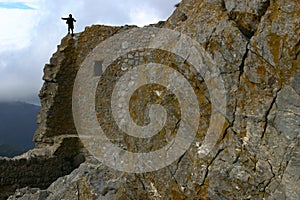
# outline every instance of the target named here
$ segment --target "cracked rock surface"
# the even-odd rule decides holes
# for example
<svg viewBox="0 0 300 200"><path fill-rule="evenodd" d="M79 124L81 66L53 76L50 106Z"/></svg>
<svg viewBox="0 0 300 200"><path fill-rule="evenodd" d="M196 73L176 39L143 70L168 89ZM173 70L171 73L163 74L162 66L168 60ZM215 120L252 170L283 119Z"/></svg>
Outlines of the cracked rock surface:
<svg viewBox="0 0 300 200"><path fill-rule="evenodd" d="M59 178L46 189L30 188L19 189L8 199L50 199L210 199L214 200L233 199L245 199L296 200L300 199L300 32L300 0L249 0L245 1L227 0L183 0L167 21L154 26L172 29L188 36L199 43L213 59L220 72L219 76L223 79L226 92L226 113L222 113L226 121L217 143L207 156L201 157L196 153L209 125L212 106L208 89L202 77L191 75L194 69L184 60L163 51L151 51L139 49L113 63L111 71L107 71L108 78L102 81L99 87L97 106L109 104L106 100L112 92L112 85L123 72L116 72L118 65L127 68L149 61L168 65L186 75L185 77L191 82L202 110L201 121L195 140L187 151L177 160L170 165L157 171L137 174L117 171L104 165L86 152L86 161L68 175ZM46 82L40 95L44 102L40 118L40 126L35 138L39 146L55 143L55 136L76 137L73 121L70 117L72 101L69 97L71 89L64 93L65 86L60 84L60 79L68 76L68 73L76 73L81 62L94 47L106 38L122 31L121 28L104 28L110 33L104 37L102 32L103 28L94 26L72 39L66 37L49 65L46 65L44 78ZM133 152L148 152L159 149L175 136L181 114L177 98L166 89L158 85L151 86L147 85L134 93L130 103L131 115L137 124L149 124L147 102L163 105L167 110L169 117L165 126L156 137L141 146L137 139L118 134L114 123L104 125L115 130L109 137L117 145ZM109 111L98 109L97 116L100 124L110 121ZM49 113L59 115L54 120ZM66 117L68 123L55 122L65 120ZM73 74L69 81L75 81ZM123 27L126 31L129 27ZM53 99L51 95L57 95Z"/></svg>

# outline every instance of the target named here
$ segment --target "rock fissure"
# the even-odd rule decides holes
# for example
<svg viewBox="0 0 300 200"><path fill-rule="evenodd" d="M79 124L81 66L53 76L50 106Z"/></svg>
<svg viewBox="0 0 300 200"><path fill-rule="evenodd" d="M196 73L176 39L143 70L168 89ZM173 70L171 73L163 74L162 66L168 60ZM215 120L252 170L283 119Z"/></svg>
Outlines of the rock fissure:
<svg viewBox="0 0 300 200"><path fill-rule="evenodd" d="M266 197L268 195L270 195L267 190L267 189L270 185L271 184L273 179L274 179L276 175L273 171L273 168L271 163L269 162L271 161L267 161L270 167L272 174L273 175L269 178L270 179L266 181L268 182L264 185L263 190L265 193L263 196Z"/></svg>
<svg viewBox="0 0 300 200"><path fill-rule="evenodd" d="M268 61L268 60L258 53L254 51L253 51L250 49L249 49L251 52L252 53L264 60L265 63L266 61L266 63L274 68L276 68L276 66L275 66Z"/></svg>
<svg viewBox="0 0 300 200"><path fill-rule="evenodd" d="M242 34L244 36L249 40L254 36L257 30L263 16L264 16L268 9L270 5L270 1L269 0L265 1L259 1L258 4L257 8L250 12L245 9L245 5L240 5L244 3L241 2L236 4L235 5L234 7L230 7L229 11L226 7L227 4L229 6L233 3L229 0L226 1L222 1L222 5L223 3L225 5L225 9L224 9L227 14L228 18L233 21L239 30Z"/></svg>
<svg viewBox="0 0 300 200"><path fill-rule="evenodd" d="M209 175L209 169L210 167L220 154L220 153L226 149L223 148L221 149L219 149L215 156L212 158L211 159L207 165L206 164L206 169L204 175L202 179L203 181L202 180L202 185L204 185Z"/></svg>
<svg viewBox="0 0 300 200"><path fill-rule="evenodd" d="M186 154L185 152L178 160L176 164L176 166L174 170L174 172L172 172L172 171L169 167L169 171L174 180L178 186L179 187L180 187L180 183L177 181L176 176L177 171L179 168L179 166L182 160Z"/></svg>
<svg viewBox="0 0 300 200"><path fill-rule="evenodd" d="M261 139L263 139L265 135L267 128L269 119L268 118L273 107L276 103L277 98L278 94L279 93L281 89L278 89L275 93L275 94L271 102L269 107L266 111L265 115L264 116L264 122L263 131L261 137Z"/></svg>
<svg viewBox="0 0 300 200"><path fill-rule="evenodd" d="M299 14L300 2L296 0L285 1L253 0L246 1L224 0L199 1L195 0L183 0L168 20L147 27L168 28L179 32L179 36L188 35L204 47L203 60L208 59L204 55L209 54L220 73L217 78L222 78L226 94L226 120L217 142L208 155L204 157L199 156L198 151L199 146L196 141L204 141L209 126L218 126L219 121L211 121L211 109L214 102L210 95L218 95L214 88L220 86L209 79L204 79L208 74L204 72L203 78L188 67L191 65L183 60L191 57L181 59L165 53L154 53L144 49L134 50L107 68L110 73L105 81L99 83L99 88L106 88L99 98L110 103L112 84L119 80L113 77L121 77L128 72L122 69L130 69L135 65L149 62L169 66L183 74L196 93L201 118L194 142L185 153L169 166L152 172L133 174L116 170L96 161L82 143L75 127L72 111L72 101L73 85L78 71L89 54L94 52L95 48L105 40L134 28L144 30L135 26L112 27L99 25L88 27L81 33L77 33L74 38L67 36L63 39L44 70L44 84L39 95L41 100L42 108L37 119L39 127L35 135L36 148L26 154L14 159L0 159L0 200L4 199L13 193L18 188L28 187L17 191L10 199L34 200L75 199L210 199L283 199L291 200L300 199L299 157L300 153L299 140L299 69ZM148 148L149 152L159 149L167 144L173 147L177 143L169 144L175 136L180 122L180 106L174 95L153 95L152 88L147 86L143 92L138 91L136 96L131 99L136 107L130 111L135 121L145 123L145 116L149 116L144 107L148 101L161 102L170 115L160 133L143 144L139 144L140 140L118 134L118 128L105 111L97 113L98 119L108 122L106 129L111 131L106 135L121 147L138 150ZM113 42L123 44L124 48L129 44L123 42L130 40L142 43L145 38L129 36ZM183 44L179 48L180 52L189 44ZM104 106L99 102L95 102L95 107ZM176 47L170 43L167 47L171 49ZM210 63L202 63L208 68ZM109 152L107 156L111 156L114 152ZM206 84L213 84L209 89ZM163 40L157 42L164 45Z"/></svg>

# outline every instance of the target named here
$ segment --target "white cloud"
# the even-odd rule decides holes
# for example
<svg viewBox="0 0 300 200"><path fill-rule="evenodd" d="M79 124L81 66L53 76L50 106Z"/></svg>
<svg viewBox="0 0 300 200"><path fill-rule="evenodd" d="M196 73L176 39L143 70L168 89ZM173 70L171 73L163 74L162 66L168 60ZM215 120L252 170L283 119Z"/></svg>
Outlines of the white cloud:
<svg viewBox="0 0 300 200"><path fill-rule="evenodd" d="M75 32L79 32L83 31L85 27L94 24L119 25L134 24L141 26L151 23L155 23L161 20L165 20L172 12L178 0L170 0L166 1L162 0L109 0L77 0L75 3L74 0L21 0L27 5L34 8L33 10L11 9L6 9L0 8L0 26L2 31L0 33L0 100L22 100L27 99L34 95L37 99L38 90L41 89L43 68L44 64L48 63L51 56L56 50L56 48L60 41L67 33L67 25L59 18L66 17L71 13L77 21L75 24Z"/></svg>
<svg viewBox="0 0 300 200"><path fill-rule="evenodd" d="M139 7L141 8L134 8L130 10L130 16L131 20L135 22L134 24L138 25L139 26L143 26L149 24L154 23L159 21L159 18L156 14L154 9L149 9L143 8Z"/></svg>
<svg viewBox="0 0 300 200"><path fill-rule="evenodd" d="M25 10L5 9L1 9L0 16L1 20L0 21L0 26L2 30L0 33L0 51L12 49L19 49L29 45L31 36L30 34L32 29L35 27L35 20L38 15L38 12L34 10Z"/></svg>

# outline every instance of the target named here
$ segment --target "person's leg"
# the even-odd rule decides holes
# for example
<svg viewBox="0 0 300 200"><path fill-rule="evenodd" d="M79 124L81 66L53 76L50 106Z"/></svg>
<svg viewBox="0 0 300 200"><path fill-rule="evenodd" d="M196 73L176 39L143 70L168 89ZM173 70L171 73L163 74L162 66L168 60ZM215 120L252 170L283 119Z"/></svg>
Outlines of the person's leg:
<svg viewBox="0 0 300 200"><path fill-rule="evenodd" d="M68 34L70 34L70 29L71 29L69 25L68 27Z"/></svg>
<svg viewBox="0 0 300 200"><path fill-rule="evenodd" d="M73 26L69 27L71 28L71 32L72 36L74 36L73 31L74 27Z"/></svg>

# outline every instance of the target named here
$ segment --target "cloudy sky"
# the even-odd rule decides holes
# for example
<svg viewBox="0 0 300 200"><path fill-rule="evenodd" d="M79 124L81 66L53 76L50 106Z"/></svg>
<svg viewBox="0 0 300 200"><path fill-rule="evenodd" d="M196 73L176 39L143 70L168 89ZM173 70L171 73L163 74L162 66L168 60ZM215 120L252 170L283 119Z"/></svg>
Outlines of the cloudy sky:
<svg viewBox="0 0 300 200"><path fill-rule="evenodd" d="M75 32L79 32L83 31L85 27L94 24L117 25L134 24L140 26L158 22L160 20L165 20L171 15L174 10L174 5L181 0L38 0L4 1L0 0L0 97L0 101L25 101L35 103L39 101L37 96L42 84L42 77L44 64L48 63L51 56L55 51L60 41L67 33L67 25L59 18L66 17L71 13L77 21L75 24Z"/></svg>

